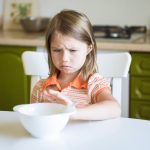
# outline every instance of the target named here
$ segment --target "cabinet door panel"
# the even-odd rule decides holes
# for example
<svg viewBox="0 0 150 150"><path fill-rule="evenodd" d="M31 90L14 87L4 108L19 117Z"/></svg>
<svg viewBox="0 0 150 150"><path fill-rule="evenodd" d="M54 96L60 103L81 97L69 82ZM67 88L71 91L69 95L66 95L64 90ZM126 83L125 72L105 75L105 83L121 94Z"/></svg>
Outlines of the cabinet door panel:
<svg viewBox="0 0 150 150"><path fill-rule="evenodd" d="M150 76L150 57L149 53L132 53L132 61L130 73L131 75L142 76Z"/></svg>
<svg viewBox="0 0 150 150"><path fill-rule="evenodd" d="M131 100L134 99L139 100L137 101L146 100L150 102L150 78L148 77L132 77L131 75L130 80L130 90Z"/></svg>
<svg viewBox="0 0 150 150"><path fill-rule="evenodd" d="M133 109L130 109L130 117L135 118L143 119L150 120L150 103L144 102L137 102L136 100L131 102L131 108Z"/></svg>
<svg viewBox="0 0 150 150"><path fill-rule="evenodd" d="M0 46L0 110L12 110L13 106L19 104L28 103L29 101L29 94L30 88L29 90L30 82L30 78L25 75L24 72L22 63L21 59L21 55L23 51L32 49L31 50L35 49L36 48L21 47L23 48L17 47Z"/></svg>

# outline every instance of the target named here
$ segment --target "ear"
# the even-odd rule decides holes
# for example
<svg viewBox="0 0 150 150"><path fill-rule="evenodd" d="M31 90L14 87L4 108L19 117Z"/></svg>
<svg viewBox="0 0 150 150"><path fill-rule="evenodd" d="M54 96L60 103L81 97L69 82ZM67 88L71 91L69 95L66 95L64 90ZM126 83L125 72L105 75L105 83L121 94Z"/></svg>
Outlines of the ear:
<svg viewBox="0 0 150 150"><path fill-rule="evenodd" d="M87 55L92 51L93 47L93 45L91 44L88 46Z"/></svg>

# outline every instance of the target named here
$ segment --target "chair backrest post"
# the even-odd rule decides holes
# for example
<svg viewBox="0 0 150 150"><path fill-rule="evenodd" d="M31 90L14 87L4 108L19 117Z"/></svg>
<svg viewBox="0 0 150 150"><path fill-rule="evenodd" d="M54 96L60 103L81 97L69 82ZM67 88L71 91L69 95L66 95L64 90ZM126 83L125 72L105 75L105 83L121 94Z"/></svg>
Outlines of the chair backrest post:
<svg viewBox="0 0 150 150"><path fill-rule="evenodd" d="M121 106L122 94L121 96L122 90L122 79L120 78L113 78L112 81L112 85L115 85L113 86L112 87L112 95L117 99Z"/></svg>

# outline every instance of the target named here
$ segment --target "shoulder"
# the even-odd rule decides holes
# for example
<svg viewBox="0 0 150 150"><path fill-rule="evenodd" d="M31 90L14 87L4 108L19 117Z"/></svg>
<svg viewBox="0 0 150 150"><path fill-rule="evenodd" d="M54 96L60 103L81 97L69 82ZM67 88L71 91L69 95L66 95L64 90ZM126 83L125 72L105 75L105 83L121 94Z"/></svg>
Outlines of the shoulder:
<svg viewBox="0 0 150 150"><path fill-rule="evenodd" d="M35 85L35 87L43 87L43 86L47 80L48 79L42 79L38 81Z"/></svg>
<svg viewBox="0 0 150 150"><path fill-rule="evenodd" d="M94 73L94 74L90 76L88 82L89 84L96 83L96 82L102 80L100 81L106 80L103 76L98 73Z"/></svg>
<svg viewBox="0 0 150 150"><path fill-rule="evenodd" d="M93 103L97 102L96 101L96 98L97 94L103 93L102 92L106 89L107 89L111 90L110 85L110 84L109 80L105 78L101 75L98 73L93 73L95 74L91 75L88 81L88 92L90 96L91 94L92 102Z"/></svg>
<svg viewBox="0 0 150 150"><path fill-rule="evenodd" d="M32 91L30 99L30 103L34 103L38 102L39 93L43 90L43 86L46 80L47 79L42 79L38 81L33 88Z"/></svg>
<svg viewBox="0 0 150 150"><path fill-rule="evenodd" d="M42 90L44 85L47 80L48 79L42 79L38 81L33 88L33 92L37 90L43 91Z"/></svg>
<svg viewBox="0 0 150 150"><path fill-rule="evenodd" d="M89 90L97 89L98 90L106 87L110 87L110 83L109 80L104 77L98 73L93 73L95 74L91 75L88 81L88 86Z"/></svg>

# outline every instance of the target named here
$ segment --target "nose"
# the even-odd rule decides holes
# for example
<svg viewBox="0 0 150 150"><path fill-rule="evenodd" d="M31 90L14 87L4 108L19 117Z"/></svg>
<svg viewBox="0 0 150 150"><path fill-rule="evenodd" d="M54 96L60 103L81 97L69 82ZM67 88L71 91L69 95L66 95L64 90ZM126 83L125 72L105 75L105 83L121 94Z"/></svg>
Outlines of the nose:
<svg viewBox="0 0 150 150"><path fill-rule="evenodd" d="M66 62L67 61L69 61L69 52L67 51L63 51L62 60Z"/></svg>

